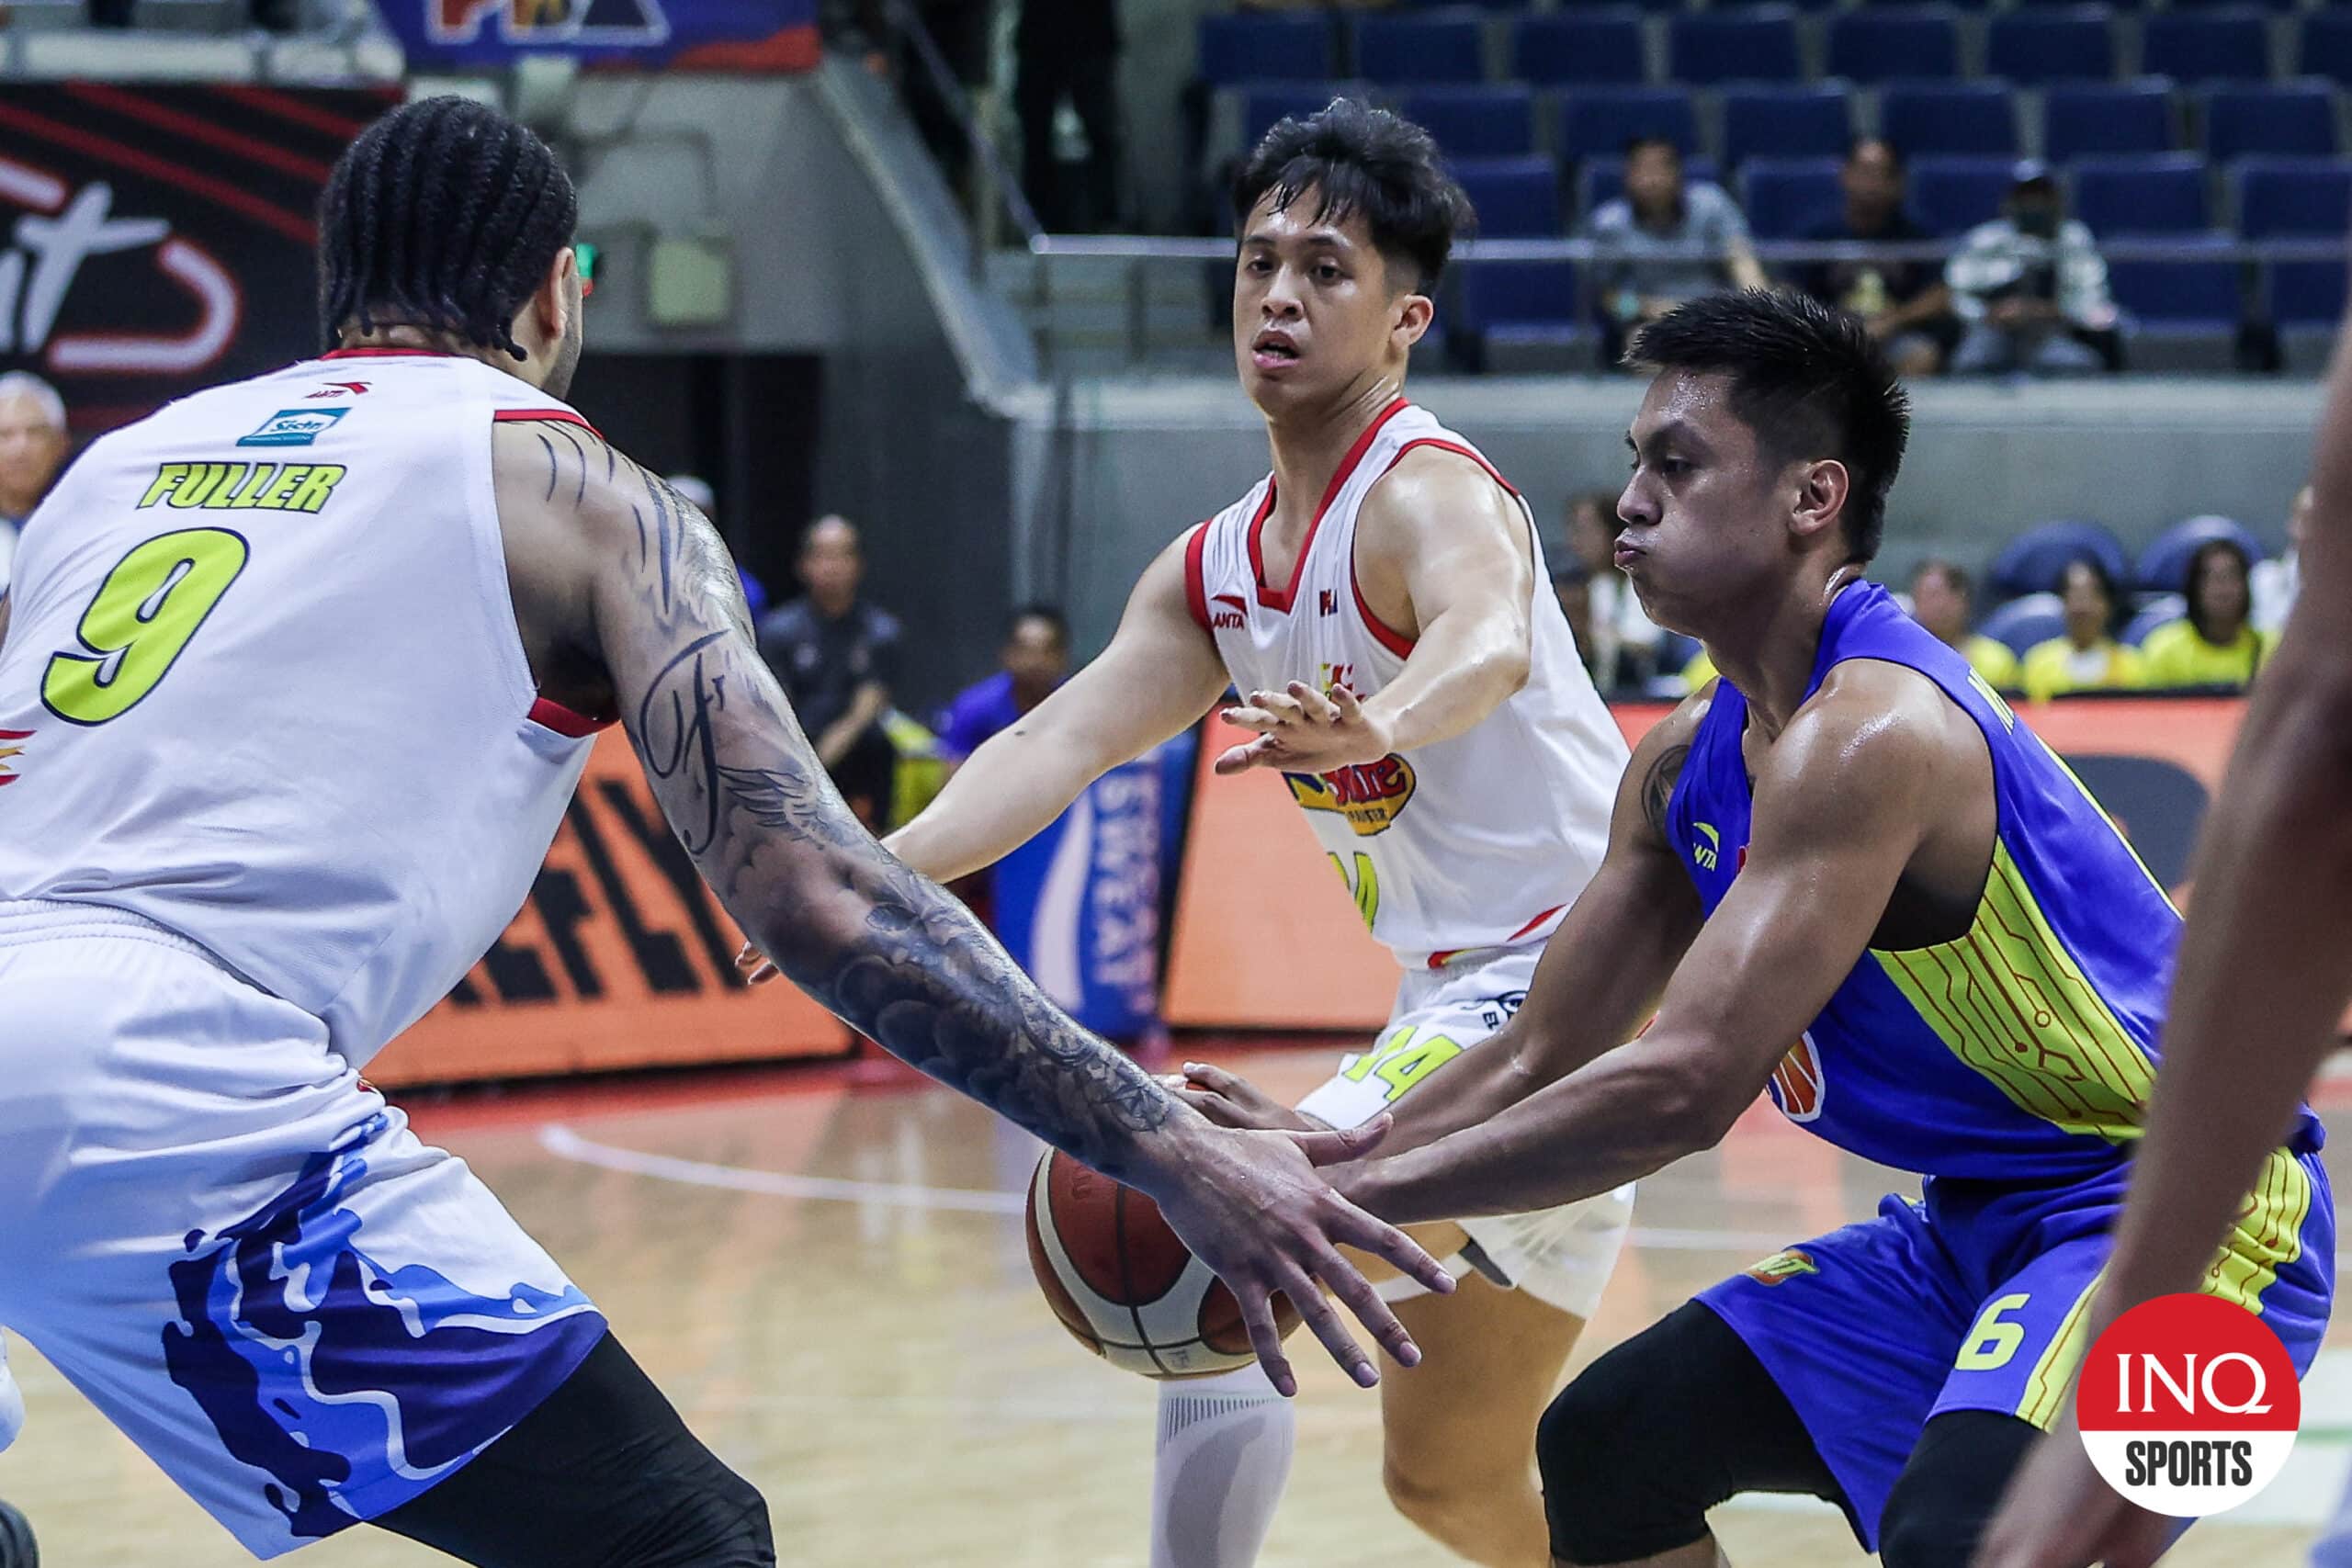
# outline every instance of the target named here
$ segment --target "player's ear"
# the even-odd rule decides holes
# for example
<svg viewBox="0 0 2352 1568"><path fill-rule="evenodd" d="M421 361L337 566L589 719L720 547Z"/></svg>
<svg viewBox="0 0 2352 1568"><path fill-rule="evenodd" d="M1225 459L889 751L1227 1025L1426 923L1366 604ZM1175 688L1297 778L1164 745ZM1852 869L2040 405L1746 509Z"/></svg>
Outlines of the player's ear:
<svg viewBox="0 0 2352 1568"><path fill-rule="evenodd" d="M561 344L573 316L581 308L582 295L576 256L568 244L558 251L541 282L525 306L523 313L534 334L548 344Z"/></svg>
<svg viewBox="0 0 2352 1568"><path fill-rule="evenodd" d="M1402 344L1408 348L1418 343L1427 333L1433 321L1434 303L1427 295L1415 291L1401 295L1396 301L1396 317L1392 330L1401 335Z"/></svg>
<svg viewBox="0 0 2352 1568"><path fill-rule="evenodd" d="M1802 466L1796 474L1798 488L1791 522L1792 531L1808 541L1827 529L1840 528L1843 510L1850 491L1850 475L1841 461L1822 458Z"/></svg>

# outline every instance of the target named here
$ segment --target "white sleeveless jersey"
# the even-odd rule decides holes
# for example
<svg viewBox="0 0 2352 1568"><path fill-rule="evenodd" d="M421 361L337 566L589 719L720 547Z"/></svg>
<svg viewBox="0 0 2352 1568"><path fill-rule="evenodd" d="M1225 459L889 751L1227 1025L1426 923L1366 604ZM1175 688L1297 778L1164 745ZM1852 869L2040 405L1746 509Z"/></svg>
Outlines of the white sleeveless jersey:
<svg viewBox="0 0 2352 1568"><path fill-rule="evenodd" d="M1553 591L1531 514L1534 570L1530 674L1524 687L1468 732L1449 740L1319 775L1286 773L1284 779L1374 934L1408 967L1441 963L1457 952L1540 941L1548 935L1601 862L1614 794L1630 754L1621 733L1586 673ZM1360 437L1330 483L1286 588L1267 584L1260 561L1259 533L1275 505L1272 476L1193 534L1187 544L1188 600L1239 689L1278 691L1294 679L1323 689L1336 682L1367 700L1399 675L1412 643L1377 621L1358 592L1353 566L1357 517L1367 494L1409 450L1437 446L1476 462L1527 507L1482 456L1425 411L1398 399Z"/></svg>
<svg viewBox="0 0 2352 1568"><path fill-rule="evenodd" d="M253 983L322 1020L336 1050L358 1066L446 995L523 905L584 765L593 725L537 696L509 593L491 469L493 423L512 419L587 423L550 397L481 361L419 352L345 353L192 396L91 446L26 526L14 567L11 621L0 649L0 897L81 900L135 911L196 942Z"/></svg>

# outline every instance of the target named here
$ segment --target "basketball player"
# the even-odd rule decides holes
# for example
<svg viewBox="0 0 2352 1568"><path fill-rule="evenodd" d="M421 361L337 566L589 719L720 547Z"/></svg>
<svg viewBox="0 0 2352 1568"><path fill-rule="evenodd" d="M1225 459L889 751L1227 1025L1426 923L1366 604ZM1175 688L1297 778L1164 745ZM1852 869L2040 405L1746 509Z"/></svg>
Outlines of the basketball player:
<svg viewBox="0 0 2352 1568"><path fill-rule="evenodd" d="M1248 696L1225 716L1256 735L1216 760L1217 771L1279 770L1373 931L1405 969L1392 1021L1367 1054L1349 1056L1284 1125L1353 1125L1383 1111L1441 1064L1490 1034L1518 1004L1544 939L1596 866L1625 746L1580 664L1522 502L1472 447L1401 396L1409 351L1431 322L1431 295L1466 205L1426 133L1392 115L1345 100L1271 130L1238 176L1233 334L1240 380L1267 422L1274 470L1236 503L1173 542L1145 572L1107 650L1018 724L978 750L935 803L889 840L907 863L942 879L987 866L1056 818L1098 775L1194 723L1233 682ZM1630 1189L1571 1210L1438 1229L1421 1238L1457 1271L1481 1270L1450 1299L1391 1291L1434 1370L1383 1386L1386 1487L1406 1516L1463 1556L1482 1563L1525 1563L1542 1551L1543 1520L1522 1444L1613 1264L1630 1212ZM1254 1562L1288 1469L1295 1417L1256 1371L1162 1387L1151 1561L1160 1568L1233 1568Z"/></svg>
<svg viewBox="0 0 2352 1568"><path fill-rule="evenodd" d="M523 903L601 726L625 723L662 808L728 910L799 985L890 1050L1053 1143L1155 1193L1188 1242L1238 1286L1272 1373L1287 1382L1264 1307L1269 1289L1285 1292L1363 1382L1377 1376L1313 1285L1319 1277L1408 1364L1410 1339L1332 1243L1363 1245L1438 1284L1448 1276L1408 1239L1338 1203L1307 1168L1360 1137L1246 1141L1209 1125L1051 1008L951 898L883 852L848 814L755 650L735 570L708 522L562 403L582 344L573 188L541 141L492 109L448 97L401 107L362 133L333 172L320 211L324 359L193 396L93 446L27 532L0 634L0 729L13 731L0 831L0 1314L257 1556L278 1553L365 1519L476 1564L751 1564L775 1561L762 1498L692 1438L582 1295L458 1161L422 1145L356 1070L452 987Z"/></svg>
<svg viewBox="0 0 2352 1568"><path fill-rule="evenodd" d="M2352 827L2344 811L2352 795L2352 337L2340 337L2315 440L2311 513L2302 545L2306 580L2278 647L2250 698L2235 754L2204 830L2164 1041L2165 1053L2105 1282L2086 1316L2088 1339L2133 1306L2156 1296L2197 1289L2244 1190L2335 1040L2352 985ZM2021 1471L1978 1562L1982 1568L2136 1568L2154 1561L2178 1524L2127 1505L2093 1470L2072 1421L2070 1416ZM2352 1564L2352 1492L2312 1557L2316 1568Z"/></svg>
<svg viewBox="0 0 2352 1568"><path fill-rule="evenodd" d="M1907 434L1906 402L1883 354L1855 320L1803 297L1741 291L1689 302L1641 333L1634 355L1655 374L1633 425L1617 558L1659 624L1700 638L1723 676L1643 739L1618 798L1607 862L1553 940L1505 1043L1451 1067L1399 1109L1401 1151L1340 1176L1343 1190L1398 1223L1526 1209L1603 1191L1716 1143L1763 1090L1792 1122L1863 1157L1923 1174L1924 1201L1887 1198L1876 1217L1765 1258L1600 1359L1555 1401L1536 1437L1556 1563L1716 1564L1706 1510L1742 1492L1807 1492L1837 1503L1888 1568L1965 1568L2018 1461L2060 1411L2143 1121L2177 915L2073 774L1952 651L1864 579ZM2302 1371L2317 1352L2333 1291L2334 1219L2314 1118L2263 1120L2261 1180L2200 1288L2259 1309Z"/></svg>

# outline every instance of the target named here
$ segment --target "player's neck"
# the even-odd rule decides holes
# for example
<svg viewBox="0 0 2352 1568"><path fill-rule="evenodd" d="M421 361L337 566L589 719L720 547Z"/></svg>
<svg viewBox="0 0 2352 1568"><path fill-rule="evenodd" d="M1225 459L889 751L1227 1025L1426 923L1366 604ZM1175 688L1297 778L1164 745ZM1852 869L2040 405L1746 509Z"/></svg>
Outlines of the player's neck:
<svg viewBox="0 0 2352 1568"><path fill-rule="evenodd" d="M1276 491L1276 510L1271 521L1278 530L1305 529L1313 519L1327 490L1356 441L1379 415L1403 394L1400 379L1379 374L1354 389L1339 403L1267 419Z"/></svg>
<svg viewBox="0 0 2352 1568"><path fill-rule="evenodd" d="M1757 595L1739 620L1702 640L1713 664L1746 697L1751 722L1768 739L1777 737L1806 698L1830 606L1839 592L1860 579L1861 568L1841 564L1825 581L1810 572L1778 596Z"/></svg>
<svg viewBox="0 0 2352 1568"><path fill-rule="evenodd" d="M450 335L422 327L392 322L366 331L347 327L339 336L339 346L345 349L413 349L473 359L490 365L535 387L544 385L544 367L537 355L519 361L509 352L458 341Z"/></svg>

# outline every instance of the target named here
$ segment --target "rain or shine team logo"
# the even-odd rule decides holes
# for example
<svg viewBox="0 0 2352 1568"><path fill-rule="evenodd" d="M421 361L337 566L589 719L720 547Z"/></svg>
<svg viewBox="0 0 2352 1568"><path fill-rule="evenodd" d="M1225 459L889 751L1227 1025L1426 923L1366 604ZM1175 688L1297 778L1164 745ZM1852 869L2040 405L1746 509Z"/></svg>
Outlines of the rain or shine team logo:
<svg viewBox="0 0 2352 1568"><path fill-rule="evenodd" d="M0 729L0 786L13 784L21 776L11 764L10 760L21 755L24 748L17 743L31 738L34 732L30 730Z"/></svg>
<svg viewBox="0 0 2352 1568"><path fill-rule="evenodd" d="M1306 810L1334 812L1344 818L1357 835L1369 838L1386 830L1401 813L1418 787L1414 769L1400 756L1392 754L1375 761L1340 768L1320 774L1289 773L1283 774L1296 801Z"/></svg>

